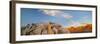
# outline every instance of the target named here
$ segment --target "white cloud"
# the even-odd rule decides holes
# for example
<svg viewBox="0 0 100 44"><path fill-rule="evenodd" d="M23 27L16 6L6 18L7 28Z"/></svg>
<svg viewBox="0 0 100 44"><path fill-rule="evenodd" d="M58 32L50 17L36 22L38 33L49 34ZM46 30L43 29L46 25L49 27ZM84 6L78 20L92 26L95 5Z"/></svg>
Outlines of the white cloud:
<svg viewBox="0 0 100 44"><path fill-rule="evenodd" d="M47 15L58 17L68 18L67 19L74 17L72 16L68 13L65 13L59 10L40 10Z"/></svg>
<svg viewBox="0 0 100 44"><path fill-rule="evenodd" d="M76 27L79 26L83 26L83 23L79 21L74 21L70 19L69 20L68 26L72 26Z"/></svg>
<svg viewBox="0 0 100 44"><path fill-rule="evenodd" d="M61 16L68 19L69 18L70 18L74 17L68 14L64 14L64 15Z"/></svg>
<svg viewBox="0 0 100 44"><path fill-rule="evenodd" d="M61 11L51 10L42 10L46 15L55 16L59 14L60 12Z"/></svg>
<svg viewBox="0 0 100 44"><path fill-rule="evenodd" d="M71 21L71 26L80 26L80 22L74 22L76 21L72 22Z"/></svg>
<svg viewBox="0 0 100 44"><path fill-rule="evenodd" d="M69 26L74 26L75 27L80 26L84 26L88 23L83 23L78 21L74 21L70 20Z"/></svg>

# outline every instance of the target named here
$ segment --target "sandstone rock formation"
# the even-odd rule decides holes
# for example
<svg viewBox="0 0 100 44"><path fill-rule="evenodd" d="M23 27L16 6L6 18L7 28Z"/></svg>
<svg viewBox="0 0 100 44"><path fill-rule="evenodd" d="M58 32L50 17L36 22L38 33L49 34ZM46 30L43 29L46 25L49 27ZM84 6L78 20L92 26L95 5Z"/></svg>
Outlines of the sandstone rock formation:
<svg viewBox="0 0 100 44"><path fill-rule="evenodd" d="M63 27L59 24L54 23L50 22L48 23L34 23L30 25L31 24L28 24L24 27L26 28L21 29L22 31L21 30L22 34L23 35L39 35L52 34L58 34L69 33L69 31L64 29L65 28L61 28Z"/></svg>

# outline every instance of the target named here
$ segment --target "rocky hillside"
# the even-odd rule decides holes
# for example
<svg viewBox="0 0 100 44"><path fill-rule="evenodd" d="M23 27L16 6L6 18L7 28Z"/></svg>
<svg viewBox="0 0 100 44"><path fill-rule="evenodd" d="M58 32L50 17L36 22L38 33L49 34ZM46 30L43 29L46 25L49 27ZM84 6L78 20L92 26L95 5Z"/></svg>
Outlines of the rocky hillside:
<svg viewBox="0 0 100 44"><path fill-rule="evenodd" d="M64 29L65 28L61 28L63 27L59 24L54 23L50 22L48 23L38 23L28 24L24 27L21 27L21 35L36 35L49 34L58 34L69 33L69 31Z"/></svg>
<svg viewBox="0 0 100 44"><path fill-rule="evenodd" d="M62 34L67 33L65 34L70 33L83 33L92 32L92 24L87 24L79 26L75 26L63 27L59 24L54 23L50 22L46 23L37 23L27 24L26 26L22 27L21 28L21 35L38 35L51 34Z"/></svg>

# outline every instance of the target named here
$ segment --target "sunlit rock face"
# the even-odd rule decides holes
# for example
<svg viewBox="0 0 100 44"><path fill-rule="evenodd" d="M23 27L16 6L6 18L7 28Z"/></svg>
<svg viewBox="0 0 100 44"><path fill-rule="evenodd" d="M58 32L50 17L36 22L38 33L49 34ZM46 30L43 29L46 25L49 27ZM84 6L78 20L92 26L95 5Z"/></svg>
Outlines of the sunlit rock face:
<svg viewBox="0 0 100 44"><path fill-rule="evenodd" d="M22 28L22 35L40 35L53 34L60 34L69 33L69 31L64 29L65 28L61 28L63 27L59 24L48 22L50 23L39 23L35 24L37 23L33 24L27 24L23 30Z"/></svg>
<svg viewBox="0 0 100 44"><path fill-rule="evenodd" d="M75 33L83 33L92 32L92 24L87 24L79 26L76 26L64 27L61 25L56 23L48 22L46 23L36 23L28 24L24 27L21 27L21 35L41 35L54 34L62 34Z"/></svg>

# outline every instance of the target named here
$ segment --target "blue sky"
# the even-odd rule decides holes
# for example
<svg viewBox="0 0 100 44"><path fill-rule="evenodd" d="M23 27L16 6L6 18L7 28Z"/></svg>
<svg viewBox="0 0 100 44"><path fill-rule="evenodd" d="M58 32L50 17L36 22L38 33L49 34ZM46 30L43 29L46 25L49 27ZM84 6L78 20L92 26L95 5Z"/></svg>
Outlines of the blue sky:
<svg viewBox="0 0 100 44"><path fill-rule="evenodd" d="M53 10L45 9L41 9L27 8L21 8L21 26L25 26L27 24L35 23L46 22L50 22L48 21L53 22L59 24L61 24L62 26L66 26L75 25L73 24L77 25L83 23L92 23L92 12L90 11L84 11L80 10L82 11L78 10Z"/></svg>

